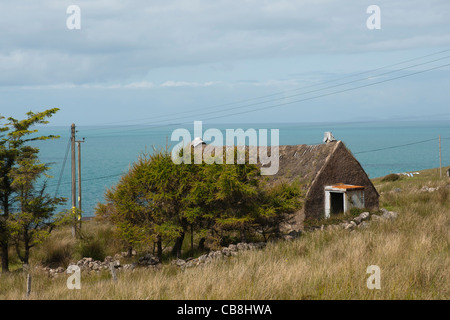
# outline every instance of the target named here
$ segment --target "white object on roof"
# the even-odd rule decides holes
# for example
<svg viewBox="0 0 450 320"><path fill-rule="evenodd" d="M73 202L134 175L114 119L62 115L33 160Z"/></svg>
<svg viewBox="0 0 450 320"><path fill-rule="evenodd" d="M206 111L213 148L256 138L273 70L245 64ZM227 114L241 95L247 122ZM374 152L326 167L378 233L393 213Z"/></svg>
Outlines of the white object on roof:
<svg viewBox="0 0 450 320"><path fill-rule="evenodd" d="M191 143L193 147L196 147L201 144L206 144L200 137L196 137Z"/></svg>
<svg viewBox="0 0 450 320"><path fill-rule="evenodd" d="M325 131L324 136L323 142L326 143L334 141L336 141L336 140L332 134L332 132L326 132Z"/></svg>

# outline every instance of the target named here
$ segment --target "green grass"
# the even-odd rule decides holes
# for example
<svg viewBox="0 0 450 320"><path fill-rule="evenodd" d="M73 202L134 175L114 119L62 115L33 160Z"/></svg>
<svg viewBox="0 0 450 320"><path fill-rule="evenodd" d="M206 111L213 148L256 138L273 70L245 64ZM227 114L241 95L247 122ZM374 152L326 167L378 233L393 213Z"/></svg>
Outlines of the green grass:
<svg viewBox="0 0 450 320"><path fill-rule="evenodd" d="M140 269L130 272L119 272L117 283L113 282L108 272L96 274L82 274L82 290L68 290L66 286L67 274L51 279L39 269L32 268L33 287L30 299L248 299L431 299L450 299L450 276L448 271L450 246L450 189L445 187L450 183L450 178L439 179L434 168L412 178L406 177L400 180L382 182L380 178L373 180L381 194L380 206L396 211L400 214L396 220L387 222L372 221L367 229L345 230L330 230L306 233L296 240L269 243L265 249L240 253L237 257L183 270L166 263L160 271ZM0 277L0 299L24 299L26 273L18 271ZM381 270L381 290L369 290L365 284L369 275L366 271L369 265L378 265ZM108 231L97 232L95 228L107 228L107 226L91 224L91 234L108 238ZM120 246L111 239L104 244L110 252L120 250ZM61 229L53 235L61 243L69 234ZM436 192L420 192L422 186L439 187ZM38 255L35 251L34 263L38 262ZM186 240L189 249L189 235Z"/></svg>
<svg viewBox="0 0 450 320"><path fill-rule="evenodd" d="M328 219L324 220L325 219L309 219L305 220L303 224L305 230L311 229L313 227L317 227L323 225L325 226L338 224L343 222L344 221L348 221L358 216L363 212L367 211L368 213L371 210L367 209L352 208L349 213L343 213L335 214L331 215Z"/></svg>
<svg viewBox="0 0 450 320"><path fill-rule="evenodd" d="M76 239L72 237L72 232L70 227L66 227L53 231L50 237L43 242L40 246L31 250L30 264L47 266L53 268L62 267L66 267L72 262L79 260L84 257L92 257L93 259L102 261L107 255L111 256L122 251L122 243L114 237L114 232L112 226L108 224L95 221L88 221L83 223L81 233L81 239Z"/></svg>

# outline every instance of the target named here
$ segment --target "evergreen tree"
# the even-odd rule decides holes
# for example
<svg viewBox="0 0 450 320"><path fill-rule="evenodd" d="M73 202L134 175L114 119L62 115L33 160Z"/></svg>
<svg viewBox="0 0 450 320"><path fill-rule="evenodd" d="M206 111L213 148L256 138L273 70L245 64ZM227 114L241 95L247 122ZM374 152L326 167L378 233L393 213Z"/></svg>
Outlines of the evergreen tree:
<svg viewBox="0 0 450 320"><path fill-rule="evenodd" d="M28 146L23 148L16 160L17 165L12 169L11 176L13 181L11 185L15 193L14 203L16 204L9 218L8 225L10 233L10 240L15 247L19 258L23 264L29 264L29 259L30 249L44 240L49 236L51 231L60 223L65 222L64 216L53 217L57 206L65 202L64 198L53 197L46 193L46 182L44 182L40 188L37 188L38 180L50 169L47 165L39 162L36 150Z"/></svg>
<svg viewBox="0 0 450 320"><path fill-rule="evenodd" d="M23 180L19 183L18 179L27 179L19 174L19 161L24 164L28 161L34 162L39 150L26 144L33 141L52 139L59 138L52 135L44 136L39 136L35 135L39 130L31 128L35 125L48 123L47 119L57 112L60 109L54 108L38 113L28 112L26 120L18 120L12 117L7 118L6 121L0 129L0 245L2 265L2 272L9 272L9 261L8 250L11 233L8 227L14 205L20 206L19 202L21 198L18 187L28 185L28 190L30 191L29 183ZM29 172L34 175L43 169L43 165L35 162L33 167L30 162ZM0 116L0 120L6 119Z"/></svg>
<svg viewBox="0 0 450 320"><path fill-rule="evenodd" d="M269 187L262 182L259 168L252 164L176 164L172 161L170 153L166 151L157 151L152 155L143 155L138 160L121 179L118 184L106 192L107 203L98 205L96 214L112 222L116 227L119 237L125 241L131 251L131 246L138 243L155 243L158 248L158 257L162 258L162 241L173 241L172 255L180 257L184 236L188 231L212 235L220 244L226 233L239 232L242 241L246 241L246 232L260 232L265 238L269 234L278 234L281 223L286 221L288 213L300 208L300 190L296 185L280 184ZM191 237L191 250L193 246Z"/></svg>

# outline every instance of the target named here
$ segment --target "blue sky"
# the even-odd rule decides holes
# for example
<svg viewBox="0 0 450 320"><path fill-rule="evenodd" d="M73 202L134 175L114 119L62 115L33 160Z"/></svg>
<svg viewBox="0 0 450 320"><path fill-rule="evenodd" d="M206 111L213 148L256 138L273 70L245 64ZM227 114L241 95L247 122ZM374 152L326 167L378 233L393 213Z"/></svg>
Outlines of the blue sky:
<svg viewBox="0 0 450 320"><path fill-rule="evenodd" d="M198 120L222 123L301 122L389 120L450 120L450 67L439 67L450 63L450 39L450 4L449 0L411 1L389 0L352 1L310 0L297 1L227 0L122 1L114 0L84 1L44 0L39 2L26 0L0 2L0 115L22 117L29 110L37 111L57 106L62 110L50 121L54 125L82 125L159 124ZM381 10L381 30L369 30L366 26L367 6L377 4ZM81 30L70 30L66 27L67 7L74 4L81 8ZM361 73L400 62L406 63L371 72ZM435 55L407 62L411 59L435 53ZM436 70L408 76L432 68Z"/></svg>

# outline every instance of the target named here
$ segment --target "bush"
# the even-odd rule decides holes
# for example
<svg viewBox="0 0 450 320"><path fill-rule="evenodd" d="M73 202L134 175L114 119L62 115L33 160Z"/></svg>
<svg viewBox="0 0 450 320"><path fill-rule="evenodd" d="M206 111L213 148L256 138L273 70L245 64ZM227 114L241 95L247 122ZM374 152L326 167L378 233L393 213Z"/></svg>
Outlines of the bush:
<svg viewBox="0 0 450 320"><path fill-rule="evenodd" d="M80 259L85 257L89 257L95 260L103 261L106 256L107 256L104 242L96 238L90 237L86 237L88 238L81 239L78 243L76 250L77 255Z"/></svg>
<svg viewBox="0 0 450 320"><path fill-rule="evenodd" d="M67 267L72 259L73 247L73 241L48 241L43 244L42 252L43 256L42 256L41 260L44 265L52 268L63 267Z"/></svg>
<svg viewBox="0 0 450 320"><path fill-rule="evenodd" d="M367 211L371 211L366 208L359 208L353 207L355 208L351 208L349 212L350 213L350 217L354 217L358 216L362 213Z"/></svg>
<svg viewBox="0 0 450 320"><path fill-rule="evenodd" d="M392 173L387 175L380 180L383 182L391 182L396 181L400 179L400 175Z"/></svg>

